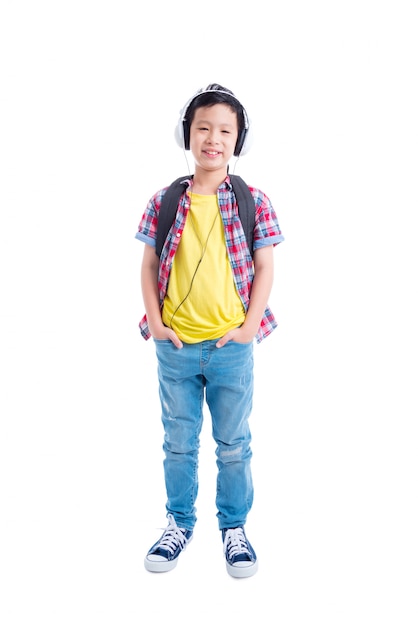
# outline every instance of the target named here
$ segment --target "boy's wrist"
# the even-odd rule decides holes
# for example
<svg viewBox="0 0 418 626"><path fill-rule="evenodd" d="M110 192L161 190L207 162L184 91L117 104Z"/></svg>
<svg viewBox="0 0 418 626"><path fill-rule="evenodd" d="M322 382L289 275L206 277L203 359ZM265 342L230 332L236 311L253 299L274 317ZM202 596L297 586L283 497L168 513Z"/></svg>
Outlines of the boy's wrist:
<svg viewBox="0 0 418 626"><path fill-rule="evenodd" d="M148 324L149 330L151 334L153 337L157 337L163 333L166 327L164 325L162 321L163 320L154 320L156 319L150 320L148 318Z"/></svg>

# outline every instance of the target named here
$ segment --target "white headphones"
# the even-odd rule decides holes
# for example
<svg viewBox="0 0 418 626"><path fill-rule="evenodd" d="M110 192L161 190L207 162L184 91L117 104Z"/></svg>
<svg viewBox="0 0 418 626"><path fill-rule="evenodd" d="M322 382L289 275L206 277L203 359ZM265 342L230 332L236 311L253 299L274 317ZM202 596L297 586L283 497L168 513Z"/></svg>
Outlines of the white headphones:
<svg viewBox="0 0 418 626"><path fill-rule="evenodd" d="M175 138L176 142L183 150L190 150L190 121L186 119L188 110L192 102L200 95L208 93L220 93L225 94L236 101L242 109L244 118L244 128L240 131L234 151L234 156L239 157L247 154L253 143L253 136L249 119L246 110L236 97L231 93L222 89L209 88L201 89L192 96L180 112L180 117L177 125L175 129Z"/></svg>

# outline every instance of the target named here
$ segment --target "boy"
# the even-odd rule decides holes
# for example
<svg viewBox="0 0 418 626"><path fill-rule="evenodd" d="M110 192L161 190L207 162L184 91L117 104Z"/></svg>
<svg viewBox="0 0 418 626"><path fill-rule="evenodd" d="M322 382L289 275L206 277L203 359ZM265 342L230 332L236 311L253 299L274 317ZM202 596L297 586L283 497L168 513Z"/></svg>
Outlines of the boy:
<svg viewBox="0 0 418 626"><path fill-rule="evenodd" d="M176 140L183 149L191 150L195 163L195 175L188 178L187 187L179 200L177 214L159 259L155 251L156 229L164 188L152 197L141 220L136 238L145 243L141 274L142 291L146 314L139 324L144 338L153 337L156 348L164 440L164 470L167 499L168 527L149 551L144 560L147 571L164 572L175 568L180 553L191 540L196 519L198 449L203 416L202 412L204 395L211 414L218 469L216 499L218 526L221 531L227 570L232 577L249 577L257 571L257 557L245 533L244 526L253 501L253 488L250 465L252 453L250 446L251 437L248 421L252 406L253 386L253 340L262 341L277 325L267 303L273 280L273 247L283 240L275 213L268 198L260 190L250 187L257 208L254 235L254 258L248 248L237 210L237 205L228 174L228 163L233 156L239 157L249 150L251 130L246 111L231 91L217 84L213 84L195 94L183 109L176 132Z"/></svg>

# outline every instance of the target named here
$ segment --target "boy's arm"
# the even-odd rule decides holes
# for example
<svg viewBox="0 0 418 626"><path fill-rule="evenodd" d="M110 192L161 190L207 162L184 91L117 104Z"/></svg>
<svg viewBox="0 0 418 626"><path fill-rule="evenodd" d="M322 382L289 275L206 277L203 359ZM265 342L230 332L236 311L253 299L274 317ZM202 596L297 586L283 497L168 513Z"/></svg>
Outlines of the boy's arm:
<svg viewBox="0 0 418 626"><path fill-rule="evenodd" d="M274 271L273 245L271 245L254 250L254 278L251 290L250 301L245 320L241 327L232 330L227 333L217 342L216 346L221 347L231 340L241 343L248 343L253 340L257 333L265 310L267 306L273 283Z"/></svg>
<svg viewBox="0 0 418 626"><path fill-rule="evenodd" d="M173 330L165 326L162 321L159 300L158 279L159 259L155 252L155 248L145 243L141 271L141 281L142 293L150 334L156 339L170 339L177 348L182 348L182 343Z"/></svg>

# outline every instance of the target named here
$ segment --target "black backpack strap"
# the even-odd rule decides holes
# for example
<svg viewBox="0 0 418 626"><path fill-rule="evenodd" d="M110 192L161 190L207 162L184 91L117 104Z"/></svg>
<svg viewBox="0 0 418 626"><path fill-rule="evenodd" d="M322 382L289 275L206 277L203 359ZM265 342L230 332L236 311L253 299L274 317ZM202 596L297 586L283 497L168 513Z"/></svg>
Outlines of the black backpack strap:
<svg viewBox="0 0 418 626"><path fill-rule="evenodd" d="M255 202L250 190L244 180L239 175L229 175L238 206L240 220L246 237L248 246L251 254L253 257L253 240L255 221Z"/></svg>
<svg viewBox="0 0 418 626"><path fill-rule="evenodd" d="M175 218L177 212L179 200L186 188L187 182L189 178L188 176L184 176L175 180L166 190L162 199L158 219L156 242L156 254L160 257L166 238Z"/></svg>

